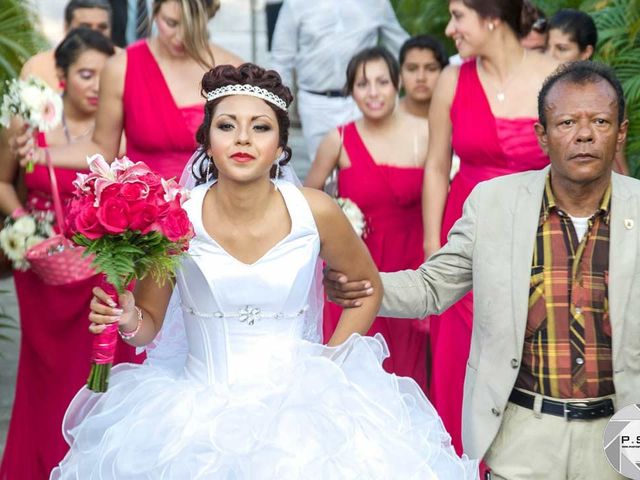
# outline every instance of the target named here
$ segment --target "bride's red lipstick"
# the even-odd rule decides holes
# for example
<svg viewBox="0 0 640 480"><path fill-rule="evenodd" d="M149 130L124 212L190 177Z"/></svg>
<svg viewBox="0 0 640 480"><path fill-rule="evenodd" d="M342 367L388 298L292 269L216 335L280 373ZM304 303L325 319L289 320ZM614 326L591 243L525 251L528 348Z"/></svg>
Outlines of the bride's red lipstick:
<svg viewBox="0 0 640 480"><path fill-rule="evenodd" d="M244 152L238 152L231 155L232 158L239 162L247 162L255 159L256 158L252 155Z"/></svg>

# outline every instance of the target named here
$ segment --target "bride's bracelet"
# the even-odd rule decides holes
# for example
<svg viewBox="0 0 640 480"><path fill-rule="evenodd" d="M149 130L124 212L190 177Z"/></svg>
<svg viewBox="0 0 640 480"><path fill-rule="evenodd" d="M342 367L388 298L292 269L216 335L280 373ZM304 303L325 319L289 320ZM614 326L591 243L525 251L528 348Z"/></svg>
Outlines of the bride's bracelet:
<svg viewBox="0 0 640 480"><path fill-rule="evenodd" d="M130 340L137 335L141 327L143 319L143 315L142 311L139 307L135 306L134 307L137 313L137 323L135 329L129 332L126 332L119 329L118 330L120 337L124 340Z"/></svg>

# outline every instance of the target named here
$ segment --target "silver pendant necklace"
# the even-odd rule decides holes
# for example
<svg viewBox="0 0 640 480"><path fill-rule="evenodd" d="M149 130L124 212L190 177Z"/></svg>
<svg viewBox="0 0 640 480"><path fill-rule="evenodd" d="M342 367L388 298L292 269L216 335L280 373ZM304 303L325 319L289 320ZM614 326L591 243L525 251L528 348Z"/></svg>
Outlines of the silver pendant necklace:
<svg viewBox="0 0 640 480"><path fill-rule="evenodd" d="M509 84L514 77L516 73L522 66L526 58L527 50L523 48L523 55L521 60L517 68L512 71L501 85L500 89L489 77L481 62L478 63L485 74L485 78L488 80L492 87L496 92L496 97L497 101L501 103L505 101L506 97L506 90Z"/></svg>
<svg viewBox="0 0 640 480"><path fill-rule="evenodd" d="M90 124L84 132L78 135L71 135L69 129L67 125L66 120L64 113L63 112L62 119L62 125L64 134L68 144L74 143L74 142L87 136L93 132L95 125L95 121Z"/></svg>

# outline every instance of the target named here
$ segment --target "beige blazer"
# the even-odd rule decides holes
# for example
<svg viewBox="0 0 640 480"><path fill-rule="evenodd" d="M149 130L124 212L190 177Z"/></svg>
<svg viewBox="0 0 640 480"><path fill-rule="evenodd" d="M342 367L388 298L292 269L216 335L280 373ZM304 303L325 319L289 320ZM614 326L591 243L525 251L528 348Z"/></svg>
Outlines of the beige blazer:
<svg viewBox="0 0 640 480"><path fill-rule="evenodd" d="M417 270L383 274L384 297L380 315L392 317L420 318L444 311L474 286L474 315L471 348L466 371L463 406L463 440L465 451L471 458L483 458L501 426L503 412L519 372L527 318L532 256L546 177L549 167L543 170L505 176L479 184L470 195L464 207L463 215L450 232L447 244ZM617 408L640 401L640 264L638 260L640 240L640 181L613 173L610 242L609 302L612 333L614 380Z"/></svg>

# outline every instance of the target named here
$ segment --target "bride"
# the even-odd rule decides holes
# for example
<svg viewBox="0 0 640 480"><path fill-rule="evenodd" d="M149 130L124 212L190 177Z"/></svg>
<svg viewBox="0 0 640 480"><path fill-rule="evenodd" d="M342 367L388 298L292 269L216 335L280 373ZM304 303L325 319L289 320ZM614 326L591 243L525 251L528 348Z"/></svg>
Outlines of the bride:
<svg viewBox="0 0 640 480"><path fill-rule="evenodd" d="M99 395L83 388L70 404L62 427L71 450L52 474L52 479L452 479L477 478L477 462L458 459L436 412L413 380L388 374L380 366L388 351L383 337L365 337L381 302L381 283L369 254L338 207L328 196L317 190L300 188L280 177L290 157L287 109L293 98L276 73L248 63L239 67L219 66L206 73L201 84L206 102L204 122L197 134L202 153L190 166L196 185L185 205L196 233L176 278L188 345L186 360L178 372L149 363L142 365L122 364L113 368L108 392ZM149 278L138 283L135 294L124 293L116 306L102 290L94 288L90 331L100 333L107 323L118 322L121 335L133 346L149 345L160 331L172 292L172 285L159 286ZM363 300L362 308L345 310L326 347L319 342L321 307L315 281L319 258L353 278L371 278L374 295Z"/></svg>

